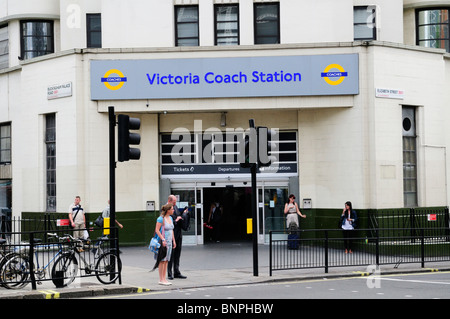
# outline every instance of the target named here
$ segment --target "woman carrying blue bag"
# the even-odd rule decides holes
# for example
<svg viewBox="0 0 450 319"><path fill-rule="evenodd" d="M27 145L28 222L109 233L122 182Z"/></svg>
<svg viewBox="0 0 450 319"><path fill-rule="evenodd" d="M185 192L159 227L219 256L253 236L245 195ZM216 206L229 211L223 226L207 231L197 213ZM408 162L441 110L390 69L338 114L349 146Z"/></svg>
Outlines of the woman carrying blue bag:
<svg viewBox="0 0 450 319"><path fill-rule="evenodd" d="M161 215L162 216L158 217L155 229L155 232L161 240L161 246L158 251L157 258L155 265L154 264L153 270L158 268L160 277L159 284L162 285L171 285L171 283L167 281L166 277L167 271L167 266L171 256L172 251L176 246L175 240L173 235L173 231L174 227L172 216L174 209L172 204L165 204L161 209Z"/></svg>

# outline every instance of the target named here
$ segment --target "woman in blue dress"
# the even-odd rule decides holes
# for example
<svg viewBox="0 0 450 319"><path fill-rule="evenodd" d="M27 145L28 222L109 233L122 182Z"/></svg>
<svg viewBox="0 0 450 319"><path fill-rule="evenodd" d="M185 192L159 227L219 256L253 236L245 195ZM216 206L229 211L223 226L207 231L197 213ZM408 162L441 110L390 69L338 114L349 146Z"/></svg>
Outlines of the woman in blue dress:
<svg viewBox="0 0 450 319"><path fill-rule="evenodd" d="M173 232L174 226L172 216L174 209L172 204L165 204L161 209L161 216L157 220L155 232L162 240L162 245L167 248L166 257L161 260L158 267L160 280L159 283L161 285L171 285L171 283L167 281L166 277L167 271L168 261L170 260L172 249L176 248L175 238L174 240Z"/></svg>

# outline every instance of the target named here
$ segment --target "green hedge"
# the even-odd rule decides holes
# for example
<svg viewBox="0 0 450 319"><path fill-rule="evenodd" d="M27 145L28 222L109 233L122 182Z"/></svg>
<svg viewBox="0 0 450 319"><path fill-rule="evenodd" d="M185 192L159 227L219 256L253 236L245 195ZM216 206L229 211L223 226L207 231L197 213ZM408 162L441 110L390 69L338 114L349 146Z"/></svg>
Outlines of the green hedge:
<svg viewBox="0 0 450 319"><path fill-rule="evenodd" d="M159 211L152 212L142 211L130 211L126 212L116 212L116 219L122 224L124 228L119 230L119 235L120 245L127 246L133 246L144 245L149 242L154 233L157 218L159 217ZM67 213L39 213L23 212L21 218L22 231L47 231L68 229L68 227L58 227L56 224L58 219L68 219ZM93 223L102 212L98 212L96 213L86 213L86 218L87 228L91 228L95 229L90 234L90 238L96 238L102 235L102 231L95 227Z"/></svg>
<svg viewBox="0 0 450 319"><path fill-rule="evenodd" d="M400 208L398 209L384 209L380 210L368 209L356 209L358 216L358 229L366 229L370 228L376 218L383 217L380 221L391 220L396 222L388 224L389 228L410 228L412 224L415 227L433 227L441 225L448 225L448 207L430 207L428 208L417 208L413 210ZM147 245L154 233L156 220L159 216L159 211L151 212L141 211L116 212L116 219L125 227L119 231L120 245L127 246ZM303 209L301 213L306 214L307 218L299 218L300 222L300 228L306 230L319 229L340 229L338 223L342 212L342 208L334 209ZM57 229L56 224L56 219L68 219L67 213L42 213L22 212L22 231L50 229ZM95 213L86 213L87 227L93 227L93 222L102 212ZM427 222L426 217L428 213L438 213L439 222ZM89 237L96 238L101 235L100 230L94 230ZM313 237L322 236L311 232L307 236ZM370 234L360 234L360 236L366 236L370 237ZM386 219L385 216L391 216L391 219ZM379 223L381 229L384 226ZM413 215L413 221L410 220Z"/></svg>

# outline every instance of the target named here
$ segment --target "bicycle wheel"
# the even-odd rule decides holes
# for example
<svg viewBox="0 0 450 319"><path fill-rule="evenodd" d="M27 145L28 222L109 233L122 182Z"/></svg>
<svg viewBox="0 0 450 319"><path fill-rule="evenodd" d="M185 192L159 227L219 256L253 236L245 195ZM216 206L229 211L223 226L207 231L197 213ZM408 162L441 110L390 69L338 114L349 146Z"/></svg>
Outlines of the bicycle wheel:
<svg viewBox="0 0 450 319"><path fill-rule="evenodd" d="M1 270L0 277L2 285L6 288L11 289L18 289L23 287L30 282L28 280L30 274L30 270L28 258L24 256L18 255L14 255L4 264Z"/></svg>
<svg viewBox="0 0 450 319"><path fill-rule="evenodd" d="M106 284L110 284L115 282L118 278L121 271L122 266L120 258L115 254L108 252L100 256L95 268L95 273L97 278L101 283Z"/></svg>
<svg viewBox="0 0 450 319"><path fill-rule="evenodd" d="M3 269L7 262L13 258L14 257L19 255L19 254L14 252L10 252L2 257L0 261L0 286L5 287L7 286L4 283L3 285L3 280L1 274Z"/></svg>
<svg viewBox="0 0 450 319"><path fill-rule="evenodd" d="M19 255L19 254L14 252L10 252L2 256L1 260L0 261L0 286L6 287L5 286L3 283L1 273L6 263L14 257Z"/></svg>
<svg viewBox="0 0 450 319"><path fill-rule="evenodd" d="M57 288L65 287L72 283L77 275L78 267L78 262L74 254L70 252L66 252L59 256L55 262L52 269L51 276L52 281Z"/></svg>

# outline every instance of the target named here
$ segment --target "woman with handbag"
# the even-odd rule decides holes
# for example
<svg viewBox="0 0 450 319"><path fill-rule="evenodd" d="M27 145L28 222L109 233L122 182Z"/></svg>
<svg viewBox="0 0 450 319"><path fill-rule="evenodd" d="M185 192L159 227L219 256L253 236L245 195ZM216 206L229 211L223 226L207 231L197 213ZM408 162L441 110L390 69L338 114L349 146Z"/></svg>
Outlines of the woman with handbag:
<svg viewBox="0 0 450 319"><path fill-rule="evenodd" d="M172 251L176 246L175 240L173 234L174 225L173 221L172 216L174 209L172 204L165 204L161 209L161 216L157 220L155 231L159 238L161 242L161 246L160 251L162 250L166 251L164 258L157 258L157 260L154 268L158 267L160 280L159 281L159 285L171 285L171 283L167 281L166 277L167 271L168 261L170 260ZM158 256L162 257L160 253Z"/></svg>

